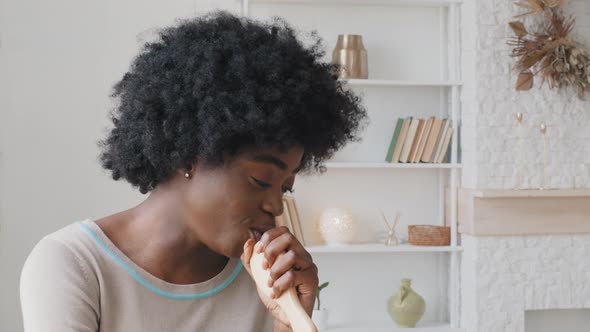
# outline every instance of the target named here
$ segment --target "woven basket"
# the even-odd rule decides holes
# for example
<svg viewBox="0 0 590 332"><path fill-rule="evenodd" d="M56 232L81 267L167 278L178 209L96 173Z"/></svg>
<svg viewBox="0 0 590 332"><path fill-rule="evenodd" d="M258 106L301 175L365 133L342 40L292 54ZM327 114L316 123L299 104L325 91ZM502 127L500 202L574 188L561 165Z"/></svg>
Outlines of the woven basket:
<svg viewBox="0 0 590 332"><path fill-rule="evenodd" d="M413 245L428 246L445 246L450 245L450 227L446 226L422 225L409 225L408 227L409 243Z"/></svg>

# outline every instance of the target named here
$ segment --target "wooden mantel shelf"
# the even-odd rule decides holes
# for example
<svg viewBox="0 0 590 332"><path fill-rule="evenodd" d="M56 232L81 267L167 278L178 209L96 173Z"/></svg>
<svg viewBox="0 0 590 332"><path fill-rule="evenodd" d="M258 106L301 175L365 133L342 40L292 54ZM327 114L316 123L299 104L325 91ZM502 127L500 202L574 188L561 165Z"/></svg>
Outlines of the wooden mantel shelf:
<svg viewBox="0 0 590 332"><path fill-rule="evenodd" d="M520 190L491 190L465 189L458 190L458 229L460 233L475 235L517 235L540 234L590 233L590 189Z"/></svg>

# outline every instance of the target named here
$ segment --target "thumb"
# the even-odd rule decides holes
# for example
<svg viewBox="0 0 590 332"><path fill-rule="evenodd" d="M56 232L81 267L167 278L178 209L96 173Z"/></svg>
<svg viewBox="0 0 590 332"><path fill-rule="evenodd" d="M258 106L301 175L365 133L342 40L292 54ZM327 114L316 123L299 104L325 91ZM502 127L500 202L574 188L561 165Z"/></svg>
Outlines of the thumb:
<svg viewBox="0 0 590 332"><path fill-rule="evenodd" d="M249 239L244 243L243 253L240 257L243 265L246 269L248 273L252 276L250 262L254 249L254 241L253 239Z"/></svg>

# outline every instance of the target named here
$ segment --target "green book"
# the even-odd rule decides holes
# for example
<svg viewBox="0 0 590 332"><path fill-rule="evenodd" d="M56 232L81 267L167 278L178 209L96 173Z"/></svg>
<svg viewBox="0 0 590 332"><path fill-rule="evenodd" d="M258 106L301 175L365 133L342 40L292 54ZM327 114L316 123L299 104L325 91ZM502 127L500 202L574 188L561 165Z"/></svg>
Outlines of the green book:
<svg viewBox="0 0 590 332"><path fill-rule="evenodd" d="M401 128L404 121L404 119L400 118L398 118L393 135L392 136L391 143L390 143L386 157L386 161L388 162L392 162L393 153L398 139L400 134Z"/></svg>

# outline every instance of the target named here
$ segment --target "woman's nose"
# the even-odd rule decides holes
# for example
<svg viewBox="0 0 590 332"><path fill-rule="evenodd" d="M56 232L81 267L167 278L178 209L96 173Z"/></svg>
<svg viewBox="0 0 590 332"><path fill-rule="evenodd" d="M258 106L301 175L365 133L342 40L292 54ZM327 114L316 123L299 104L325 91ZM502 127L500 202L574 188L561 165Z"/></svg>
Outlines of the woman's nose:
<svg viewBox="0 0 590 332"><path fill-rule="evenodd" d="M275 193L270 194L266 199L263 204L263 208L266 212L271 214L276 217L282 215L283 213L283 205L282 192L278 195Z"/></svg>

